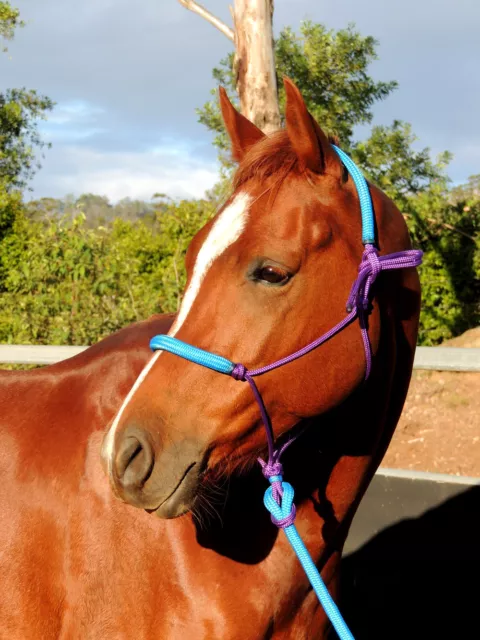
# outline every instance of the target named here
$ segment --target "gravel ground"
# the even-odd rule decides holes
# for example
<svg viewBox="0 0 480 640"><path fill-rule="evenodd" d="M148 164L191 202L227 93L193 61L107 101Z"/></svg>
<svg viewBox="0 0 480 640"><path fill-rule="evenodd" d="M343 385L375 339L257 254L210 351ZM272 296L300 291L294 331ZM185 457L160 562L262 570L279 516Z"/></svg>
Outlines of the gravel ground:
<svg viewBox="0 0 480 640"><path fill-rule="evenodd" d="M409 392L403 413L390 446L382 463L383 467L400 468L468 476L480 477L480 373L414 371ZM468 347L480 347L480 326L446 343L445 346Z"/></svg>

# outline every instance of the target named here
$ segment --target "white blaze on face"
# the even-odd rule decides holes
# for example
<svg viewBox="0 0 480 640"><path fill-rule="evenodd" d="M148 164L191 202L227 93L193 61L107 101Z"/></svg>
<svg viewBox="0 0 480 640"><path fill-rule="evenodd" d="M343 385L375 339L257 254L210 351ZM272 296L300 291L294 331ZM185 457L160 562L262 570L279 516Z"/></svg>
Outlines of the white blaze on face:
<svg viewBox="0 0 480 640"><path fill-rule="evenodd" d="M197 296L203 281L209 269L215 260L231 245L239 238L245 226L248 215L248 208L252 198L245 193L239 193L229 206L225 208L216 221L198 253L190 283L186 291L177 317L169 333L170 336L174 336L183 324L189 313Z"/></svg>
<svg viewBox="0 0 480 640"><path fill-rule="evenodd" d="M192 307L207 273L214 262L221 254L239 238L246 225L251 197L245 193L239 193L218 217L198 253L189 285L186 291L177 317L169 332L169 336L174 336L184 323ZM140 374L125 399L111 426L103 445L102 455L107 462L110 474L112 471L115 433L123 413L126 407L162 352L157 350Z"/></svg>

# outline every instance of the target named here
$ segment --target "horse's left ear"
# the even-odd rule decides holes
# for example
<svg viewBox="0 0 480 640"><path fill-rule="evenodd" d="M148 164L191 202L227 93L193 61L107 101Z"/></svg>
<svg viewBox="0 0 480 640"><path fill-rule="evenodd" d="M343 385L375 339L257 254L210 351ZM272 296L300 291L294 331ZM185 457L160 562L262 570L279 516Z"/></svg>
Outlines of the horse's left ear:
<svg viewBox="0 0 480 640"><path fill-rule="evenodd" d="M286 126L289 138L298 158L301 171L309 170L317 174L327 173L341 179L343 175L343 167L340 160L325 134L308 111L300 91L289 78L284 77L284 85L286 93Z"/></svg>
<svg viewBox="0 0 480 640"><path fill-rule="evenodd" d="M219 90L221 111L225 126L231 142L231 147L232 157L234 161L240 162L249 149L257 142L266 136L258 127L237 111L230 101L224 88L220 86Z"/></svg>

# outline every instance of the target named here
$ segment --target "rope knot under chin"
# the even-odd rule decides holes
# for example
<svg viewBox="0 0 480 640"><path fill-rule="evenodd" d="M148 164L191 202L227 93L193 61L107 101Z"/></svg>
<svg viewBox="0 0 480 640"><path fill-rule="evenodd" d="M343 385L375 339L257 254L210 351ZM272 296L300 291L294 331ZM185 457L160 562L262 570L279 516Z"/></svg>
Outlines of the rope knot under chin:
<svg viewBox="0 0 480 640"><path fill-rule="evenodd" d="M279 476L279 477L283 476L283 465L279 462L266 463L262 461L263 462L262 469L262 473L265 478L272 481L274 476Z"/></svg>
<svg viewBox="0 0 480 640"><path fill-rule="evenodd" d="M239 363L235 364L234 368L231 373L231 376L236 380L244 381L246 380L246 376L247 370L245 366Z"/></svg>
<svg viewBox="0 0 480 640"><path fill-rule="evenodd" d="M294 494L293 487L287 482L281 482L282 494L280 498L280 503L277 502L273 494L273 488L271 485L266 491L264 497L264 502L265 506L270 513L272 522L278 527L284 529L294 524L296 516L296 508L293 502Z"/></svg>

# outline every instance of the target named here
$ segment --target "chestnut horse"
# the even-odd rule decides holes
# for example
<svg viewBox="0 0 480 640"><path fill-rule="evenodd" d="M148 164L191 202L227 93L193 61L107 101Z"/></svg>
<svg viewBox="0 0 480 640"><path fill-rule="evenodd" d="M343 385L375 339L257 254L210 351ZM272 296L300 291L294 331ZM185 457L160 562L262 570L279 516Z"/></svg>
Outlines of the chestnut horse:
<svg viewBox="0 0 480 640"><path fill-rule="evenodd" d="M0 555L1 560L0 637L10 639L175 639L236 640L326 638L330 625L283 533L274 527L261 501L266 482L254 461L266 451L265 435L256 403L249 386L165 352L150 353L148 340L161 332L255 368L274 361L314 340L345 317L345 304L362 256L361 227L357 189L325 135L309 114L297 88L287 79L286 130L267 137L236 111L221 91L221 106L234 157L239 164L229 201L192 241L187 254L188 283L178 316L158 316L124 329L68 361L30 372L3 372L0 377L1 416ZM419 281L415 268L380 274L375 284L368 329L373 355L371 374L365 383L365 353L357 320L311 353L257 380L278 441L300 433L283 458L286 476L296 490L296 526L333 596L337 594L342 546L360 500L384 454L402 410L412 370L420 303ZM410 248L410 241L402 215L382 192L371 186L380 255Z"/></svg>

